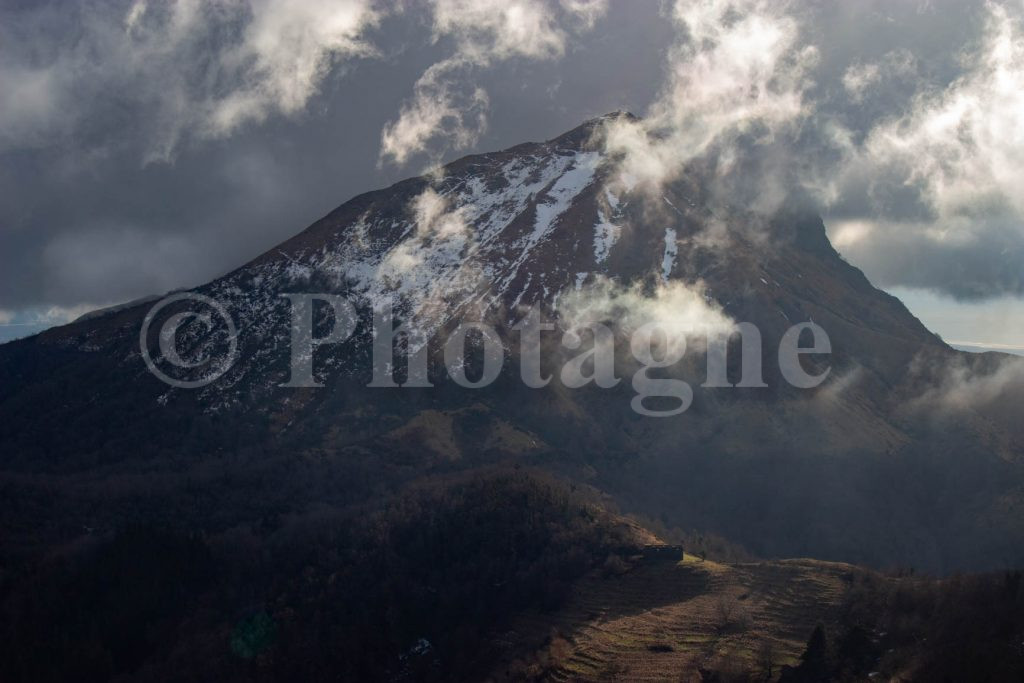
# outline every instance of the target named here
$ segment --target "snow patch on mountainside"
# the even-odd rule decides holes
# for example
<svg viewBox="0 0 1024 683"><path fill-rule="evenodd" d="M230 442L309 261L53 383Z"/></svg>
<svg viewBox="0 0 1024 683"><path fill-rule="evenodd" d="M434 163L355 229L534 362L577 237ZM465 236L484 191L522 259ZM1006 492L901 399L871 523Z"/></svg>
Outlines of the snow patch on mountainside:
<svg viewBox="0 0 1024 683"><path fill-rule="evenodd" d="M620 228L609 221L606 217L603 211L598 209L598 220L594 228L594 257L597 264L601 264L606 261L612 248L618 239L620 234Z"/></svg>
<svg viewBox="0 0 1024 683"><path fill-rule="evenodd" d="M314 249L300 250L243 270L215 284L210 293L229 306L240 329L262 342L253 363L288 346L288 328L279 322L287 319L287 302L279 297L280 292L341 291L359 308L394 306L413 336L425 341L450 321L466 314L483 315L494 305L507 305L514 294L517 305L532 281L549 296L572 282L551 286L530 274L518 275L532 253L553 234L580 194L592 184L602 156L597 152L555 149L548 152L484 162L458 174L435 181L411 199L398 215L384 206L368 208L355 222L338 227L334 238ZM324 358L326 367L342 359ZM533 218L524 232L523 218ZM518 280L518 292L509 289Z"/></svg>
<svg viewBox="0 0 1024 683"><path fill-rule="evenodd" d="M528 246L533 246L551 231L556 221L570 206L572 202L592 181L600 155L596 152L577 153L570 169L559 177L549 191L545 193L548 201L539 201L536 207L536 219L533 233L530 238Z"/></svg>
<svg viewBox="0 0 1024 683"><path fill-rule="evenodd" d="M538 200L535 207L535 217L532 232L517 242L515 246L520 252L499 283L498 292L502 294L517 275L520 268L530 255L535 247L547 238L557 223L559 218L569 209L576 197L593 182L600 156L598 152L577 152L569 160L563 171Z"/></svg>
<svg viewBox="0 0 1024 683"><path fill-rule="evenodd" d="M671 228L666 228L665 233L665 244L662 265L662 277L663 281L667 282L675 265L675 263L678 253L677 234L675 229Z"/></svg>

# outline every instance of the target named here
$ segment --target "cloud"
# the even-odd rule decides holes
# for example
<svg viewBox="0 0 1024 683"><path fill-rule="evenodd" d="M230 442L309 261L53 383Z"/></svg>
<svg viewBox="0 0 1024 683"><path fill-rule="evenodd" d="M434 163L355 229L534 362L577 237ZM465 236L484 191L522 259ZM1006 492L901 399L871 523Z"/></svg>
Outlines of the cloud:
<svg viewBox="0 0 1024 683"><path fill-rule="evenodd" d="M571 33L589 30L606 10L605 0L563 0L555 4L542 0L433 0L433 41L450 41L453 45L452 55L427 68L415 84L412 99L403 104L397 119L385 124L381 137L380 161L403 165L413 156L432 150L435 157L448 150L463 149L473 145L486 128L489 97L484 89L472 84L476 73L495 63L515 58L534 60L551 60L563 56Z"/></svg>
<svg viewBox="0 0 1024 683"><path fill-rule="evenodd" d="M649 323L658 323L668 338L669 345L680 339L697 338L716 338L729 335L736 324L704 293L701 283L690 285L677 280L660 283L648 292L640 282L627 286L614 282L603 276L597 276L595 280L578 290L567 291L558 299L557 308L562 327L568 331L590 322L613 323L625 334L630 334Z"/></svg>
<svg viewBox="0 0 1024 683"><path fill-rule="evenodd" d="M971 411L982 413L1001 412L1012 406L1018 406L1024 398L1024 359L1015 357L1005 357L993 362L967 364L962 358L950 363L939 375L937 383L921 394L909 405L910 410L933 411L937 410L948 413Z"/></svg>
<svg viewBox="0 0 1024 683"><path fill-rule="evenodd" d="M620 181L654 195L689 169L695 170L711 204L725 204L756 215L772 214L791 194L815 200L828 217L832 235L845 256L862 267L877 285L924 287L968 300L1024 291L1024 157L1024 37L1020 16L1003 4L988 1L979 6L985 18L974 36L965 36L963 47L917 39L933 29L931 24L959 16L929 5L910 17L886 21L905 22L903 44L883 43L870 34L871 9L847 11L841 36L862 48L858 53L831 46L821 26L830 19L829 10L795 3L767 3L759 0L678 2L670 10L679 38L667 54L663 87L641 120L623 117L606 124L605 147L620 159ZM946 82L930 60L935 50L958 56L956 74ZM909 46L925 51L921 58Z"/></svg>
<svg viewBox="0 0 1024 683"><path fill-rule="evenodd" d="M864 162L871 167L897 170L906 184L920 189L922 203L940 217L976 217L979 208L986 214L1013 211L1016 216L1024 215L1024 197L1019 190L1024 184L1024 80L1024 37L1019 23L1000 5L989 3L986 8L990 14L984 45L971 59L971 69L948 88L936 94L923 93L906 115L895 121L883 122L871 131L864 146ZM882 200L876 205L884 212L888 208Z"/></svg>
<svg viewBox="0 0 1024 683"><path fill-rule="evenodd" d="M450 211L447 199L438 194L433 188L428 188L413 200L412 207L416 225L417 235L422 239L433 237L441 239L447 239L453 237L469 237L469 231L464 214L465 207L458 207Z"/></svg>
<svg viewBox="0 0 1024 683"><path fill-rule="evenodd" d="M558 23L551 7L537 0L434 0L434 40L444 36L452 37L457 47L456 51L462 59L482 64L492 60L506 59L515 56L543 59L561 56L565 49L566 33Z"/></svg>
<svg viewBox="0 0 1024 683"><path fill-rule="evenodd" d="M690 161L716 150L724 174L734 165L741 136L756 144L770 142L781 129L808 115L803 93L807 86L807 75L816 58L816 49L799 44L798 21L784 12L784 5L750 0L731 2L724 0L704 0L697 2L678 1L672 9L672 19L679 28L681 40L669 51L666 83L642 120L620 118L607 125L607 150L622 157L621 172L628 184L655 191L678 175Z"/></svg>
<svg viewBox="0 0 1024 683"><path fill-rule="evenodd" d="M888 52L881 60L875 62L858 62L849 66L843 74L842 79L842 86L854 102L863 101L865 97L873 91L877 91L879 85L886 81L916 75L918 68L917 61L913 54L905 49L899 49Z"/></svg>
<svg viewBox="0 0 1024 683"><path fill-rule="evenodd" d="M429 187L408 202L413 219L414 231L411 235L391 248L384 257L378 271L382 281L397 286L399 292L415 300L414 312L421 315L428 306L436 307L441 303L448 284L432 277L438 261L457 263L468 246L472 246L470 229L466 220L464 207L451 208L449 200ZM460 270L468 270L464 265Z"/></svg>
<svg viewBox="0 0 1024 683"><path fill-rule="evenodd" d="M604 16L608 9L608 0L560 0L560 4L572 19L577 22L579 26L587 30L591 30L599 19Z"/></svg>
<svg viewBox="0 0 1024 683"><path fill-rule="evenodd" d="M59 122L56 92L58 76L52 68L0 67L0 90L6 94L0 100L0 150L21 143L38 143L41 131L46 128L54 128Z"/></svg>
<svg viewBox="0 0 1024 683"><path fill-rule="evenodd" d="M261 120L273 112L293 114L303 109L330 68L339 60L372 55L376 50L361 36L378 21L379 15L369 2L357 0L308 0L297 3L281 3L274 0L255 0L251 6L252 20L246 25L242 40L223 55L222 67L240 72L239 86L225 96L213 98L208 119L211 134L218 135L229 133L248 121Z"/></svg>
<svg viewBox="0 0 1024 683"><path fill-rule="evenodd" d="M398 118L386 124L381 135L381 160L388 160L397 165L403 165L413 156L426 150L431 141L442 136L447 138L447 146L458 150L474 145L486 127L489 98L485 90L473 86L467 91L459 86L455 72L466 67L462 62L446 60L430 67L416 83L412 100L403 104Z"/></svg>
<svg viewBox="0 0 1024 683"><path fill-rule="evenodd" d="M70 307L54 306L30 308L19 312L0 310L0 343L37 333L49 327L66 324L91 311L102 308L107 304L98 304L84 303Z"/></svg>
<svg viewBox="0 0 1024 683"><path fill-rule="evenodd" d="M41 310L37 321L47 325L58 325L65 324L72 321L85 314L103 307L109 303L109 301L99 305L93 304L80 304L71 307L55 306L51 306Z"/></svg>
<svg viewBox="0 0 1024 683"><path fill-rule="evenodd" d="M181 143L194 138L219 138L274 115L293 115L304 109L333 66L375 53L363 36L381 17L369 0L309 0L289 4L262 0L228 3L211 0L171 0L165 3L137 0L128 7L43 5L13 12L4 22L20 30L0 30L5 66L0 67L0 84L8 95L0 106L0 151L99 138L105 141L132 133L146 139L145 161L170 161ZM74 31L76 40L68 40L65 31Z"/></svg>
<svg viewBox="0 0 1024 683"><path fill-rule="evenodd" d="M833 222L830 227L833 243L845 257L864 268L874 284L885 287L907 287L935 291L962 301L977 301L1007 294L1019 295L1024 289L1024 242L1021 238L1019 222L1009 218L1002 224L992 218L982 219L963 217L938 217L933 220L910 221L858 220Z"/></svg>
<svg viewBox="0 0 1024 683"><path fill-rule="evenodd" d="M769 211L795 187L817 198L840 252L882 286L905 284L970 299L1022 292L1021 111L1021 3L939 0L923 5L891 2L825 3L703 0L657 5L571 0L445 1L399 4L353 1L180 0L83 4L41 1L0 6L0 306L7 310L122 300L209 279L260 253L356 193L389 185L406 174L389 162L408 163L424 152L430 162L485 139L501 146L568 129L588 118L617 108L646 114L642 123L617 122L610 137L635 182L652 189L692 167L714 182L710 199L753 211ZM736 226L716 225L694 239L725 246L713 237ZM153 270L143 278L136 263Z"/></svg>
<svg viewBox="0 0 1024 683"><path fill-rule="evenodd" d="M942 291L959 298L983 298L1006 293L1024 294L1024 194L1024 118L1024 33L1019 20L1003 6L986 2L987 19L980 46L964 55L965 72L943 89L920 88L903 114L875 122L859 145L847 139L843 165L838 168L834 196L826 200L836 217L835 231L846 255L863 266L878 284L914 286ZM879 66L850 67L843 84L860 99L871 97L871 85L886 73L905 74L913 69L913 58L899 54ZM859 224L857 240L847 231L850 224Z"/></svg>
<svg viewBox="0 0 1024 683"><path fill-rule="evenodd" d="M153 235L130 226L96 226L62 233L45 246L39 264L49 273L46 286L56 291L73 288L83 301L105 305L118 302L117 293L126 291L156 293L163 293L179 285L182 274L180 263L201 263L202 259L193 244L182 236L170 235Z"/></svg>
<svg viewBox="0 0 1024 683"><path fill-rule="evenodd" d="M480 274L465 256L476 247L465 214L465 207L452 207L447 199L429 187L408 202L414 225L414 232L389 250L382 260L373 283L375 296L385 291L411 303L411 312L425 325L435 325L449 313L445 297L453 290L456 283L475 282Z"/></svg>

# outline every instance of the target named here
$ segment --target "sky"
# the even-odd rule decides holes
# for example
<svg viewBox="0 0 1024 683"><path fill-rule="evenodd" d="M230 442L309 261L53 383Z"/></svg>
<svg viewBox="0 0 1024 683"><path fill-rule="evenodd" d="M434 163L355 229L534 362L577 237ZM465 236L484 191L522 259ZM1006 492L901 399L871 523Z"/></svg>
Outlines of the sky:
<svg viewBox="0 0 1024 683"><path fill-rule="evenodd" d="M96 308L204 283L259 255L358 193L381 187L460 156L553 137L590 118L622 109L644 118L615 128L608 143L640 181L656 187L695 161L713 160L723 197L768 212L792 191L816 203L838 250L877 285L897 295L934 331L965 346L1024 348L1024 70L1024 1L951 0L762 2L758 0L429 0L386 3L367 0L242 0L80 1L0 0L0 340L22 336Z"/></svg>

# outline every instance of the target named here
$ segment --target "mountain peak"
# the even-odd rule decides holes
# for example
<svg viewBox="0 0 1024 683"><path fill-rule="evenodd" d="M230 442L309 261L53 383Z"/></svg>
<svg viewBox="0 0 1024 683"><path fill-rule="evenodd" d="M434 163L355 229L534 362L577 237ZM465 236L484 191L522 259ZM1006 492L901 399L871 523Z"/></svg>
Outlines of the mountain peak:
<svg viewBox="0 0 1024 683"><path fill-rule="evenodd" d="M557 143L563 146L568 146L579 148L591 141L595 130L611 121L619 119L630 121L638 121L640 118L628 111L619 110L589 119L574 128L551 139L548 143Z"/></svg>

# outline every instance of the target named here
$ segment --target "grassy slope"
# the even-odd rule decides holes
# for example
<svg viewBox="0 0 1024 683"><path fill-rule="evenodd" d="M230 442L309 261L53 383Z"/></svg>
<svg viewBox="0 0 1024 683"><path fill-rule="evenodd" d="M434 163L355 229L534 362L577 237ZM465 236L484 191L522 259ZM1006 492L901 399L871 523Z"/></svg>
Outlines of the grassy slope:
<svg viewBox="0 0 1024 683"><path fill-rule="evenodd" d="M661 681L700 680L700 671L767 673L769 658L775 676L783 664L796 665L816 624L836 625L849 581L859 569L843 564L804 560L725 565L687 555L678 563L643 560L620 576L594 575L578 583L568 604L555 615L530 614L517 624L518 631L550 635L535 655L500 666L494 678L512 680L526 676L555 681L593 681L606 680Z"/></svg>

